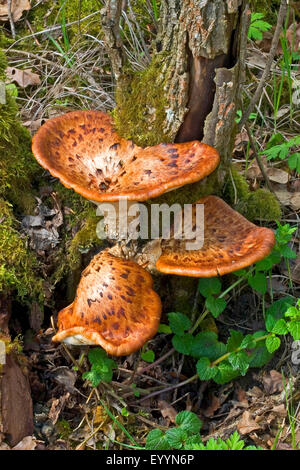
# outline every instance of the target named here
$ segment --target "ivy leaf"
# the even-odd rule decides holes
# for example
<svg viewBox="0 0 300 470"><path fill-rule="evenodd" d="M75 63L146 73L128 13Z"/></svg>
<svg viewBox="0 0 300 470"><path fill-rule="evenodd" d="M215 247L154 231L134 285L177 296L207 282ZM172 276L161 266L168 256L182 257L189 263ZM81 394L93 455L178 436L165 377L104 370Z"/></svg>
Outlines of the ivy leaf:
<svg viewBox="0 0 300 470"><path fill-rule="evenodd" d="M265 274L260 272L256 273L254 274L256 275L248 277L248 282L251 287L256 291L262 294L263 296L267 291L267 279Z"/></svg>
<svg viewBox="0 0 300 470"><path fill-rule="evenodd" d="M219 369L215 366L211 367L211 363L209 359L206 357L201 357L203 358L199 359L196 365L197 372L201 380L205 381L209 380L213 378L217 375Z"/></svg>
<svg viewBox="0 0 300 470"><path fill-rule="evenodd" d="M227 304L226 305L226 300L222 298L216 298L212 296L208 296L206 300L205 305L208 311L209 310L212 314L216 319L225 309Z"/></svg>
<svg viewBox="0 0 300 470"><path fill-rule="evenodd" d="M175 350L182 354L189 355L191 352L191 347L193 339L193 335L188 333L187 333L182 336L175 335L172 339L172 343Z"/></svg>
<svg viewBox="0 0 300 470"><path fill-rule="evenodd" d="M194 338L193 336L192 342L190 348L190 353L193 357L200 358L203 356L213 361L220 357L226 353L226 347L224 343L218 341L218 337L216 333L211 331L202 332L198 333Z"/></svg>
<svg viewBox="0 0 300 470"><path fill-rule="evenodd" d="M269 353L273 353L274 352L279 348L281 343L280 338L279 338L276 336L270 335L272 336L267 337L266 342L266 347Z"/></svg>
<svg viewBox="0 0 300 470"><path fill-rule="evenodd" d="M191 322L189 318L185 315L181 313L177 312L172 312L168 314L169 324L170 322L170 327L173 333L178 336L183 336L185 331L191 328Z"/></svg>
<svg viewBox="0 0 300 470"><path fill-rule="evenodd" d="M245 375L249 367L249 358L245 351L240 351L235 353L231 353L228 358L228 360L234 370L238 370L241 374L243 376Z"/></svg>
<svg viewBox="0 0 300 470"><path fill-rule="evenodd" d="M288 329L290 333L295 341L300 340L300 321L296 321L294 320L288 323Z"/></svg>
<svg viewBox="0 0 300 470"><path fill-rule="evenodd" d="M182 411L177 414L176 419L176 424L181 427L180 428L184 430L189 434L195 434L199 433L203 423L202 422L195 413L188 411Z"/></svg>
<svg viewBox="0 0 300 470"><path fill-rule="evenodd" d="M170 450L171 448L170 444L168 442L164 433L159 429L153 429L148 435L146 441L146 446L145 446L147 450Z"/></svg>
<svg viewBox="0 0 300 470"><path fill-rule="evenodd" d="M214 278L203 278L199 280L198 287L200 292L202 296L206 298L213 295L214 294L219 294L221 291L222 285L220 281L217 277L212 277Z"/></svg>

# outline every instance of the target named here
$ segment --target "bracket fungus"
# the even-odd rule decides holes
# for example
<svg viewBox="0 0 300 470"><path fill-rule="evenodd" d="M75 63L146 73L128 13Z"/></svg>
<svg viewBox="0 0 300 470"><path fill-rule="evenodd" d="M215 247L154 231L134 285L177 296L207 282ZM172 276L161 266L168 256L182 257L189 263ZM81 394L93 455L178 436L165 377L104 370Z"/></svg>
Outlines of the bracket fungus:
<svg viewBox="0 0 300 470"><path fill-rule="evenodd" d="M59 178L63 185L74 190L83 196L96 202L112 202L124 199L135 201L144 201L180 187L200 180L207 176L216 169L220 160L217 150L198 141L175 144L161 144L151 147L142 148L129 141L122 138L114 131L112 118L108 114L98 111L74 111L49 120L40 128L34 137L32 149L36 160L55 177Z"/></svg>
<svg viewBox="0 0 300 470"><path fill-rule="evenodd" d="M128 355L140 349L144 344L156 334L160 321L162 307L160 298L153 289L153 281L151 275L140 266L133 261L115 257L106 250L96 255L84 271L77 289L76 297L73 303L59 312L58 319L59 332L53 337L53 341L63 341L69 344L80 345L99 345L110 354L117 356Z"/></svg>
<svg viewBox="0 0 300 470"><path fill-rule="evenodd" d="M163 240L161 244L161 254L156 263L156 269L163 273L194 277L212 277L227 274L244 268L266 257L272 251L275 241L275 237L273 231L267 228L256 226L230 207L221 199L215 196L207 196L193 204L192 221L195 225L196 204L204 204L204 235L202 248L193 250L186 250L186 240L175 239L173 235L170 240Z"/></svg>

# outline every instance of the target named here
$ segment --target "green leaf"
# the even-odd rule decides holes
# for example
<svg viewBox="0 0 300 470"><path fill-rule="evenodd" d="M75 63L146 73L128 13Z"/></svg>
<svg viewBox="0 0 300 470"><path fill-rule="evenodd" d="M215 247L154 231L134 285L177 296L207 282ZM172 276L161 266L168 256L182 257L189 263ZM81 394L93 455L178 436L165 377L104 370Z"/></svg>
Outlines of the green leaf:
<svg viewBox="0 0 300 470"><path fill-rule="evenodd" d="M83 374L83 379L90 380L94 387L98 386L101 381L108 382L112 381L113 374L113 370L117 367L116 363L112 360L108 358L106 353L103 349L99 348L94 348L89 350L88 356L89 360L92 365L91 370Z"/></svg>
<svg viewBox="0 0 300 470"><path fill-rule="evenodd" d="M290 333L295 341L300 340L300 321L296 321L294 320L288 323L288 329Z"/></svg>
<svg viewBox="0 0 300 470"><path fill-rule="evenodd" d="M288 333L288 327L287 322L283 319L279 319L273 326L271 332L278 335L284 335Z"/></svg>
<svg viewBox="0 0 300 470"><path fill-rule="evenodd" d="M89 372L85 372L82 374L82 378L85 380L89 380L90 381L92 386L95 387L97 387L101 381L101 374L95 371L87 371Z"/></svg>
<svg viewBox="0 0 300 470"><path fill-rule="evenodd" d="M146 441L146 446L145 446L147 450L170 450L171 448L170 444L168 442L164 433L159 429L153 429L148 435Z"/></svg>
<svg viewBox="0 0 300 470"><path fill-rule="evenodd" d="M295 169L298 172L296 173L300 173L300 153L294 153L289 156L288 161L289 168L293 170Z"/></svg>
<svg viewBox="0 0 300 470"><path fill-rule="evenodd" d="M226 300L223 298L216 298L212 296L208 296L206 300L205 305L208 311L209 310L212 314L216 319L225 309L227 304L226 305Z"/></svg>
<svg viewBox="0 0 300 470"><path fill-rule="evenodd" d="M240 351L238 352L234 352L229 355L228 360L234 370L238 370L241 374L243 376L245 375L249 367L249 357L246 353L245 351Z"/></svg>
<svg viewBox="0 0 300 470"><path fill-rule="evenodd" d="M266 340L266 347L270 354L274 352L279 348L281 343L280 338L279 338L276 336L270 335Z"/></svg>
<svg viewBox="0 0 300 470"><path fill-rule="evenodd" d="M187 438L187 434L185 430L181 428L172 428L166 431L166 439L171 448L177 449L181 449L183 447L184 443L184 442Z"/></svg>
<svg viewBox="0 0 300 470"><path fill-rule="evenodd" d="M107 356L106 352L103 349L99 348L91 348L88 353L88 357L89 361L91 364L102 363L102 362Z"/></svg>
<svg viewBox="0 0 300 470"><path fill-rule="evenodd" d="M217 359L226 353L226 345L223 343L218 341L217 333L210 331L204 331L206 332L201 332L196 335L192 340L190 347L190 353L193 357L197 358L201 358L203 356L208 358L213 361Z"/></svg>
<svg viewBox="0 0 300 470"><path fill-rule="evenodd" d="M300 314L300 313L297 307L292 306L288 308L285 313L285 317L295 318L299 316Z"/></svg>
<svg viewBox="0 0 300 470"><path fill-rule="evenodd" d="M221 385L229 382L240 375L239 371L233 369L232 365L227 361L222 361L218 366L218 374L213 378L216 383Z"/></svg>
<svg viewBox="0 0 300 470"><path fill-rule="evenodd" d="M260 261L255 264L255 268L256 272L261 271L266 271L270 270L273 266L274 265L273 260L274 259L270 256L268 256L268 257Z"/></svg>
<svg viewBox="0 0 300 470"><path fill-rule="evenodd" d="M170 327L173 333L178 336L183 336L185 331L191 328L191 322L189 318L185 315L181 313L177 312L172 312L168 314L169 324L170 322Z"/></svg>
<svg viewBox="0 0 300 470"><path fill-rule="evenodd" d="M193 435L187 438L184 445L184 450L202 450L204 449L204 446L201 440L201 438L200 434L196 434L198 435ZM203 446L203 449L200 448L202 448Z"/></svg>
<svg viewBox="0 0 300 470"><path fill-rule="evenodd" d="M155 354L152 350L148 350L141 353L141 358L145 361L150 363L154 362L155 358Z"/></svg>
<svg viewBox="0 0 300 470"><path fill-rule="evenodd" d="M179 336L175 335L172 339L172 343L175 350L182 354L189 355L191 352L191 347L193 339L193 338L192 334L188 333L187 333L182 336Z"/></svg>
<svg viewBox="0 0 300 470"><path fill-rule="evenodd" d="M248 282L251 287L256 291L262 294L263 296L267 291L267 279L264 273L258 272L259 273L255 273L255 275L248 278Z"/></svg>
<svg viewBox="0 0 300 470"><path fill-rule="evenodd" d="M297 255L295 251L291 249L291 248L287 245L280 248L280 254L285 258L289 259L293 259L297 258Z"/></svg>
<svg viewBox="0 0 300 470"><path fill-rule="evenodd" d="M214 378L217 374L219 369L215 366L211 367L211 363L209 359L206 357L201 357L203 358L199 359L196 365L197 372L201 380L205 381Z"/></svg>
<svg viewBox="0 0 300 470"><path fill-rule="evenodd" d="M240 346L243 349L254 349L256 346L256 342L254 340L254 336L249 334L250 335L246 335L242 342Z"/></svg>
<svg viewBox="0 0 300 470"><path fill-rule="evenodd" d="M230 329L229 331L230 333L230 337L228 338L227 345L227 352L231 352L237 350L235 349L239 348L242 342L244 337L242 333L239 331Z"/></svg>
<svg viewBox="0 0 300 470"><path fill-rule="evenodd" d="M249 359L249 363L250 367L261 367L268 363L272 357L272 354L267 350L265 342L266 341L258 343L257 344L256 348L252 351L251 352Z"/></svg>
<svg viewBox="0 0 300 470"><path fill-rule="evenodd" d="M160 324L158 329L158 333L163 333L168 334L172 333L172 331L169 325L164 324Z"/></svg>
<svg viewBox="0 0 300 470"><path fill-rule="evenodd" d="M188 411L182 411L177 414L176 419L176 424L181 427L180 428L185 430L189 435L199 433L202 426L202 422L195 413Z"/></svg>
<svg viewBox="0 0 300 470"><path fill-rule="evenodd" d="M199 280L198 287L200 292L202 296L206 298L213 295L214 294L219 294L221 291L222 285L220 281L217 277L212 277L214 278L203 278Z"/></svg>

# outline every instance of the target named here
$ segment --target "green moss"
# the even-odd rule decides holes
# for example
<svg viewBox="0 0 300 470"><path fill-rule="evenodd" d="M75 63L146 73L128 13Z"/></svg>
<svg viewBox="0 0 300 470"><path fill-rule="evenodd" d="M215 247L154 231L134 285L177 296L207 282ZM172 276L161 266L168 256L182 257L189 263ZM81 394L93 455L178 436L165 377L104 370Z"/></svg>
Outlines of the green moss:
<svg viewBox="0 0 300 470"><path fill-rule="evenodd" d="M96 231L97 225L100 219L97 215L90 214L83 218L82 226L76 234L70 244L68 250L68 260L70 268L73 269L77 267L80 263L82 253L89 251L92 247L99 246L99 247L103 246L103 241L98 238Z"/></svg>
<svg viewBox="0 0 300 470"><path fill-rule="evenodd" d="M250 191L247 183L244 177L232 166L231 170L234 186L230 178L228 180L225 189L225 198L232 206L236 210L246 217L249 221L260 220L272 221L280 219L281 213L280 205L274 194L265 189L259 189L254 192Z"/></svg>
<svg viewBox="0 0 300 470"><path fill-rule="evenodd" d="M26 297L32 297L41 298L42 289L41 280L39 280L36 274L38 268L38 264L34 254L29 251L27 247L27 240L21 236L17 229L18 225L13 213L12 208L8 202L0 198L0 215L1 219L0 230L0 292L9 292L16 289L18 297L23 300Z"/></svg>
<svg viewBox="0 0 300 470"><path fill-rule="evenodd" d="M59 437L62 439L67 440L72 432L72 430L69 423L66 420L62 419L56 423L56 428L59 434Z"/></svg>
<svg viewBox="0 0 300 470"><path fill-rule="evenodd" d="M130 139L140 146L150 146L170 141L170 136L163 133L163 123L166 117L166 110L168 106L166 99L162 78L166 75L161 73L166 61L166 53L159 53L153 59L148 68L141 72L132 72L124 70L123 74L119 81L116 93L116 107L113 114L117 131L121 135L126 139Z"/></svg>

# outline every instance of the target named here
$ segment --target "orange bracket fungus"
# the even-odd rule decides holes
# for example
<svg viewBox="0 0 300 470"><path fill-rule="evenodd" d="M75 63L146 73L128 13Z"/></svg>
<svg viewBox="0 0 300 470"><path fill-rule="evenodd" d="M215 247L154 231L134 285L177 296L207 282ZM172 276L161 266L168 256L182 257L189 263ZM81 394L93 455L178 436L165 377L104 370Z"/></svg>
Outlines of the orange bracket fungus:
<svg viewBox="0 0 300 470"><path fill-rule="evenodd" d="M114 131L112 118L108 114L98 111L74 111L49 120L40 128L34 137L32 149L37 161L68 188L72 188L83 196L96 202L112 202L126 199L133 201L144 201L185 185L201 180L215 170L219 163L219 155L216 149L198 141L175 144L161 144L151 147L142 148L129 141L122 138Z"/></svg>
<svg viewBox="0 0 300 470"><path fill-rule="evenodd" d="M160 298L153 289L153 281L150 274L133 261L115 257L105 250L96 255L84 271L77 289L76 297L73 303L58 313L58 320L59 332L53 337L53 341L63 341L69 344L80 345L99 345L109 353L116 356L128 355L140 349L144 344L156 334L160 321L162 307Z"/></svg>
<svg viewBox="0 0 300 470"><path fill-rule="evenodd" d="M266 257L271 251L275 242L275 237L272 230L254 225L229 206L220 198L213 196L208 196L201 199L193 205L193 224L195 220L196 204L204 204L204 232L203 245L201 249L191 250L186 250L186 240L177 240L173 237L169 240L163 240L161 244L161 254L156 263L157 270L163 273L195 277L213 277L230 273L246 267Z"/></svg>

